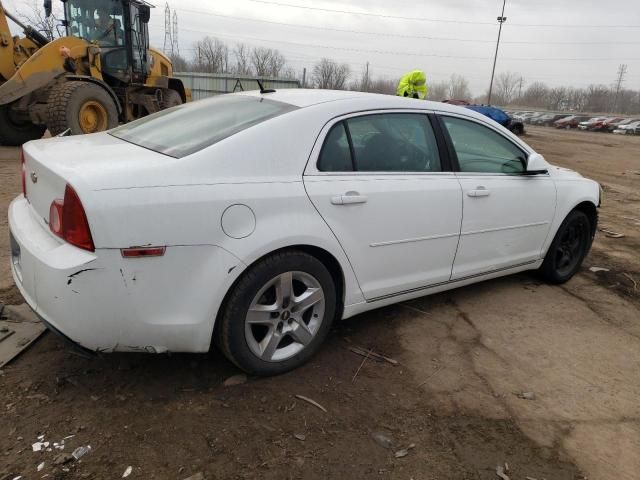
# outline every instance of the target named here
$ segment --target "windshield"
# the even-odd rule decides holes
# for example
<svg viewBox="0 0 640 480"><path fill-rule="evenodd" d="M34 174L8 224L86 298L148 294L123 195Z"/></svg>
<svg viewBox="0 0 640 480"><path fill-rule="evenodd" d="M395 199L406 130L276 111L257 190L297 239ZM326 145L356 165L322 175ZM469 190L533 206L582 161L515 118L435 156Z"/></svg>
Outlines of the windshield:
<svg viewBox="0 0 640 480"><path fill-rule="evenodd" d="M250 127L298 108L292 105L263 98L238 95L222 95L165 110L113 129L109 133L118 138L154 151L178 158L191 154L220 141Z"/></svg>
<svg viewBox="0 0 640 480"><path fill-rule="evenodd" d="M123 46L125 41L124 24L124 13L121 1L69 0L65 2L65 13L68 24L68 35L81 38L91 42L95 42L101 46Z"/></svg>

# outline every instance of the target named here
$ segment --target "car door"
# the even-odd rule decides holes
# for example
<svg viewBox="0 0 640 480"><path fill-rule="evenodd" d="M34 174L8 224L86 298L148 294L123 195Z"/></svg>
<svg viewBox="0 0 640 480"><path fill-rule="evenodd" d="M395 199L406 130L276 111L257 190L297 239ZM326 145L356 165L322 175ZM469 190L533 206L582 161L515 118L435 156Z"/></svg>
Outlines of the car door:
<svg viewBox="0 0 640 480"><path fill-rule="evenodd" d="M457 175L461 184L463 196L463 216L460 239L452 273L453 280L536 262L541 256L543 244L548 234L555 210L556 200L556 187L548 174L529 175L525 174L527 154L523 148L497 130L476 120L443 114L440 118L454 158L458 165Z"/></svg>
<svg viewBox="0 0 640 480"><path fill-rule="evenodd" d="M461 188L455 174L441 157L437 139L429 117L424 113L386 112L362 114L336 120L325 127L310 159L304 178L305 187L312 202L338 239L353 267L365 298L370 300L449 281L459 235L462 210Z"/></svg>

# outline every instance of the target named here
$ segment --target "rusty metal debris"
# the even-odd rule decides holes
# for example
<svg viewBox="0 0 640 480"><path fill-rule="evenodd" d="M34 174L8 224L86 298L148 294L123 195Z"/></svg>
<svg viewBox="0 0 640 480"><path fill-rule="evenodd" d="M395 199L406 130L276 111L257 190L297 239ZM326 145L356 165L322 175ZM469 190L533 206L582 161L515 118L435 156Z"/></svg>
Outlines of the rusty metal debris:
<svg viewBox="0 0 640 480"><path fill-rule="evenodd" d="M318 408L324 412L327 413L327 409L312 399L309 398L302 395L300 395L296 394L295 397L308 403Z"/></svg>

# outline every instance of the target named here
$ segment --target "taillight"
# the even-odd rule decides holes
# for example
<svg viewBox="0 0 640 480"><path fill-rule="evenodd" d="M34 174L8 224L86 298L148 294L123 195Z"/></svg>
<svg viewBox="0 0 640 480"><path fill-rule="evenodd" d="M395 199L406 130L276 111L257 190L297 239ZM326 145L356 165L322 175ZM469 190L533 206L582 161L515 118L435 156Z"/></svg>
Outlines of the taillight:
<svg viewBox="0 0 640 480"><path fill-rule="evenodd" d="M68 183L65 188L64 200L57 199L53 201L50 207L49 225L52 232L74 246L90 251L95 251L95 247L92 238L87 219L83 206L75 190Z"/></svg>
<svg viewBox="0 0 640 480"><path fill-rule="evenodd" d="M22 189L24 197L27 198L26 183L26 167L25 162L24 153L25 152L21 151L21 173Z"/></svg>

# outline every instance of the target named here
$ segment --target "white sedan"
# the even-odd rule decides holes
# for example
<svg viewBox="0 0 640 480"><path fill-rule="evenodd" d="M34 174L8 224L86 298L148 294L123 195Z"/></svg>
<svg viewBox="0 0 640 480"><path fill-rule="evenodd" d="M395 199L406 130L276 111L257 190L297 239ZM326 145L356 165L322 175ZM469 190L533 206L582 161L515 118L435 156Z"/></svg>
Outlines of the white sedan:
<svg viewBox="0 0 640 480"><path fill-rule="evenodd" d="M23 192L9 208L13 278L27 302L50 328L90 351L206 352L214 341L231 361L249 373L267 375L288 371L310 358L327 336L331 323L381 306L525 270L536 270L551 283L565 282L575 274L590 248L596 228L600 194L598 184L572 171L551 166L519 138L480 113L450 105L383 95L316 90L286 90L226 95L180 106L100 134L33 141L23 146Z"/></svg>

